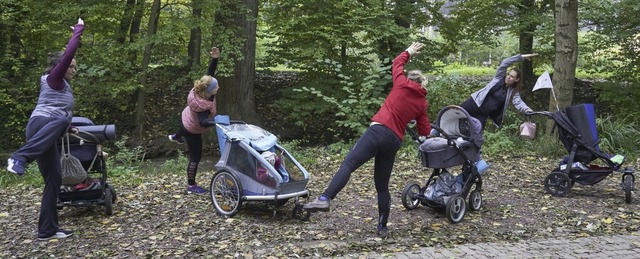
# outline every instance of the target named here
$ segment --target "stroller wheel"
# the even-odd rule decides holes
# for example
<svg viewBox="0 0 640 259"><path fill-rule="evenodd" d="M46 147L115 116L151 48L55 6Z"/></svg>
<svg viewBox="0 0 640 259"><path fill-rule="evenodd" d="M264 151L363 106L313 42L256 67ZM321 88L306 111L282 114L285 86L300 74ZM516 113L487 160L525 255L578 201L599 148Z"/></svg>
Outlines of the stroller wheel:
<svg viewBox="0 0 640 259"><path fill-rule="evenodd" d="M572 180L570 180L567 174L558 171L554 171L545 178L544 183L544 188L546 192L554 196L559 197L563 197L567 195L570 191L572 186Z"/></svg>
<svg viewBox="0 0 640 259"><path fill-rule="evenodd" d="M445 213L447 217L451 223L457 223L461 222L464 217L466 210L466 203L464 199L461 195L457 194L453 194L448 200L446 204L446 209Z"/></svg>
<svg viewBox="0 0 640 259"><path fill-rule="evenodd" d="M105 187L104 194L105 215L111 216L113 213L113 193L110 187Z"/></svg>
<svg viewBox="0 0 640 259"><path fill-rule="evenodd" d="M627 174L623 176L623 180L625 195L625 201L626 203L630 203L631 201L631 194L633 189L634 181L634 177L632 176L633 175Z"/></svg>
<svg viewBox="0 0 640 259"><path fill-rule="evenodd" d="M112 203L114 203L115 204L117 200L117 196L116 192L114 188L108 184L105 184L105 190L107 187L110 191L112 195Z"/></svg>
<svg viewBox="0 0 640 259"><path fill-rule="evenodd" d="M481 209L482 205L483 205L482 196L481 192L478 190L473 190L469 195L469 203L471 207L469 208L473 211L476 211Z"/></svg>
<svg viewBox="0 0 640 259"><path fill-rule="evenodd" d="M217 214L230 217L235 215L241 207L242 188L240 183L234 175L226 171L218 171L212 179L210 186L210 193L213 204Z"/></svg>
<svg viewBox="0 0 640 259"><path fill-rule="evenodd" d="M420 187L417 183L413 182L411 182L406 185L402 194L402 203L405 208L409 210L412 210L417 208L419 204L420 200L417 198L420 194Z"/></svg>

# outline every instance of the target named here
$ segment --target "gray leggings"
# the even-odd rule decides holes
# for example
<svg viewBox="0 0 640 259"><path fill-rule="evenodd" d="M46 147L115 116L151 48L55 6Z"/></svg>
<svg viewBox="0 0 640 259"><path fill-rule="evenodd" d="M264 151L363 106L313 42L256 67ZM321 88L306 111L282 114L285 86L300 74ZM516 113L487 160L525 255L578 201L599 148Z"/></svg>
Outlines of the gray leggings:
<svg viewBox="0 0 640 259"><path fill-rule="evenodd" d="M389 182L397 151L401 147L402 141L392 130L380 124L377 124L369 127L356 143L343 162L327 188L323 193L324 196L334 199L339 192L344 188L349 180L351 173L357 169L366 162L375 157L374 164L374 182L377 193L379 216L379 224L386 226L390 210L391 198L389 190Z"/></svg>

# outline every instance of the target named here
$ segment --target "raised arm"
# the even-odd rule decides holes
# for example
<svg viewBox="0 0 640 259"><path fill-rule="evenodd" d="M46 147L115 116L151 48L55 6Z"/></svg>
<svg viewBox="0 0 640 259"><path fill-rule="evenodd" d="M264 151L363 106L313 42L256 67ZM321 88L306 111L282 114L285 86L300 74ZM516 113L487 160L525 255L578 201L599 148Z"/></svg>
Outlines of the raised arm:
<svg viewBox="0 0 640 259"><path fill-rule="evenodd" d="M409 60L410 56L415 54L419 52L423 45L423 44L417 42L412 44L409 48L402 52L393 60L392 69L392 79L396 87L395 82L403 82L406 80L406 76L404 72L404 66Z"/></svg>
<svg viewBox="0 0 640 259"><path fill-rule="evenodd" d="M502 60L496 72L495 78L499 78L501 79L505 77L507 72L507 69L513 64L523 59L523 56L520 54L506 58Z"/></svg>
<svg viewBox="0 0 640 259"><path fill-rule="evenodd" d="M220 54L220 52L218 48L216 47L212 47L210 53L210 55L212 59L210 63L207 71L207 75L214 77L215 73L217 69L217 65Z"/></svg>
<svg viewBox="0 0 640 259"><path fill-rule="evenodd" d="M60 61L50 72L47 78L47 82L49 86L53 89L57 90L61 90L65 88L64 77L67 70L71 63L74 58L76 51L80 45L81 35L84 29L84 22L80 17L77 24L73 28L73 34L68 43L66 47L63 55Z"/></svg>

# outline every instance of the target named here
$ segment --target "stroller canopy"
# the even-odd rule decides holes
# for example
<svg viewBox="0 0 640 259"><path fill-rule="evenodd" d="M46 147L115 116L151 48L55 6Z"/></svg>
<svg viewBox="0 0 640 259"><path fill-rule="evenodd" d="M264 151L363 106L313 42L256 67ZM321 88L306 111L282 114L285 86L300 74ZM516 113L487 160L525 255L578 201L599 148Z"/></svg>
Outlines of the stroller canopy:
<svg viewBox="0 0 640 259"><path fill-rule="evenodd" d="M481 147L483 142L482 127L480 121L468 114L469 113L460 106L450 105L440 111L437 118L436 123L445 133L451 137L463 137L466 141L467 139L478 147Z"/></svg>
<svg viewBox="0 0 640 259"><path fill-rule="evenodd" d="M223 132L227 139L231 141L242 141L249 145L258 151L265 151L271 149L277 142L277 137L271 133L255 125L240 123L242 124L231 124L227 125L219 124L217 125Z"/></svg>

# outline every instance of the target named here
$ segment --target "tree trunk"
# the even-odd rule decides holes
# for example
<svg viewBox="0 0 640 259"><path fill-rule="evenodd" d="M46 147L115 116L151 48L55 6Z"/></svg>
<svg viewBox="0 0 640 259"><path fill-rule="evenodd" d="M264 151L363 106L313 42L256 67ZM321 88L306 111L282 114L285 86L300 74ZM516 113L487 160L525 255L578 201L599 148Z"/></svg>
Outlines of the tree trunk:
<svg viewBox="0 0 640 259"><path fill-rule="evenodd" d="M145 0L137 0L137 2L135 8L135 13L131 22L131 24L129 34L129 42L133 43L133 42L137 41L140 31L140 27L142 19L144 12L144 4Z"/></svg>
<svg viewBox="0 0 640 259"><path fill-rule="evenodd" d="M557 99L555 100L553 94L550 96L549 111L555 111L557 106L561 109L571 105L573 96L573 91L575 80L576 64L578 52L578 37L577 30L578 0L556 0L555 9L555 19L556 23L555 38L555 53L554 72L552 80L553 86Z"/></svg>
<svg viewBox="0 0 640 259"><path fill-rule="evenodd" d="M126 36L130 28L134 15L136 0L127 0L124 8L124 12L123 15L120 20L120 23L118 31L116 33L116 41L121 44L125 43L126 37Z"/></svg>
<svg viewBox="0 0 640 259"><path fill-rule="evenodd" d="M196 66L200 64L201 49L202 41L202 36L201 29L199 25L191 28L190 35L190 39L188 45L188 58L186 66L189 70ZM192 0L192 17L195 21L199 21L201 19L202 9L202 4L201 0Z"/></svg>
<svg viewBox="0 0 640 259"><path fill-rule="evenodd" d="M235 36L242 40L241 54L237 55L231 53L228 57L233 61L234 65L232 70L234 74L230 77L218 77L220 85L220 90L217 98L218 114L228 114L232 120L242 120L250 123L259 124L259 119L256 113L254 98L255 64L256 32L257 26L258 4L258 0L243 0L239 1L233 1L228 5L234 14L231 26L235 26L239 27Z"/></svg>
<svg viewBox="0 0 640 259"><path fill-rule="evenodd" d="M151 52L155 44L150 43L145 46L141 68L142 73L139 78L140 86L136 91L135 114L134 122L136 126L134 133L136 137L135 141L140 142L143 138L144 120L143 118L144 114L146 91L147 75L146 71L150 61ZM153 3L149 19L148 29L146 37L152 37L156 34L160 8L160 0L154 0Z"/></svg>
<svg viewBox="0 0 640 259"><path fill-rule="evenodd" d="M535 14L537 9L534 3L534 0L522 0L522 5L520 8L521 25L521 29L519 33L519 49L520 53L524 54L528 54L533 53L533 43L534 35L536 28L537 24L535 24L526 18L522 19L522 17L527 17L532 16L534 12ZM522 79L525 86L533 85L535 76L533 72L533 66L531 60L524 60L522 63L522 73L523 71Z"/></svg>

